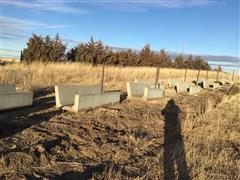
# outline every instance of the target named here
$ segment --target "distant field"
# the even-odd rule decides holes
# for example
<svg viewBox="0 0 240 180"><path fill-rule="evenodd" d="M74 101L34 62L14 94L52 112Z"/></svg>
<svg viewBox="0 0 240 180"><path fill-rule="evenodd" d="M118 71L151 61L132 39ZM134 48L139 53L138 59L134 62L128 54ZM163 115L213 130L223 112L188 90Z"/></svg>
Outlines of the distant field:
<svg viewBox="0 0 240 180"><path fill-rule="evenodd" d="M0 57L0 62L19 62L19 59L15 58L12 58Z"/></svg>
<svg viewBox="0 0 240 180"><path fill-rule="evenodd" d="M57 64L51 63L47 64L39 63L35 63L27 65L25 64L16 63L14 64L8 64L4 66L0 67L0 83L15 83L19 86L26 88L30 88L36 86L45 87L49 86L53 86L57 84L97 84L101 82L102 66L93 66L88 64L74 63L67 63ZM149 79L155 79L156 68L148 67L120 67L106 66L105 81L105 86L108 88L121 89L125 90L126 82L134 80L134 78ZM180 78L184 80L185 69L178 69L160 68L160 81L167 81L167 78L171 78L175 77ZM197 70L187 70L187 81L196 80L198 72ZM224 78L231 80L233 74L221 72L219 74L219 79ZM210 80L215 80L217 75L217 71L209 71L208 76ZM206 79L207 71L201 71L200 78ZM237 78L235 75L235 82Z"/></svg>

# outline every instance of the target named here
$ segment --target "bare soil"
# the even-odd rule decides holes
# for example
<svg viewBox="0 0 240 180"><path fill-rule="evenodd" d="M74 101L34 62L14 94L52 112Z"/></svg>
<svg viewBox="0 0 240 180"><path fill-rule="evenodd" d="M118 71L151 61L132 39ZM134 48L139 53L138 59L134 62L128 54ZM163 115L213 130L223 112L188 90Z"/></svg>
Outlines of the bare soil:
<svg viewBox="0 0 240 180"><path fill-rule="evenodd" d="M229 87L225 87L220 90L215 91L211 90L206 90L198 95L194 96L190 96L185 94L165 97L159 100L152 101L148 103L138 99L128 100L124 100L119 104L112 105L107 108L101 108L89 111L81 112L76 114L63 111L55 108L54 94L53 88L35 89L34 106L20 109L13 111L0 113L0 179L94 179L173 179L177 177L180 179L191 179L193 175L185 157L185 148L184 144L186 139L184 136L183 127L193 129L195 127L185 122L197 117L210 109L215 107L222 99L224 95L237 91L235 90L229 90Z"/></svg>

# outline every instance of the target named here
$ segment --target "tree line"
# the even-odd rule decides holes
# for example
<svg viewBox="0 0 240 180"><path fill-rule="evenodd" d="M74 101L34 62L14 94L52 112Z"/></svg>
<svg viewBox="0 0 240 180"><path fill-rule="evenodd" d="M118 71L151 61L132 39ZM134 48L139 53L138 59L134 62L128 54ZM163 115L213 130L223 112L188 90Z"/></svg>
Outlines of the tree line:
<svg viewBox="0 0 240 180"><path fill-rule="evenodd" d="M158 53L150 49L150 45L146 45L139 51L134 51L130 49L125 50L115 51L110 48L106 46L99 40L95 40L92 38L86 43L81 43L67 51L67 44L64 43L57 34L54 39L49 36L44 37L33 34L29 39L27 43L27 48L23 49L20 58L22 62L26 62L28 63L40 61L43 62L63 62L68 61L73 62L92 63L93 65L105 63L110 65L131 66L147 66L154 67L158 66L161 67L180 68L199 69L203 69L207 70L211 69L208 63L203 59L199 56L194 57L190 55L186 57L181 54L177 55L173 61L163 48Z"/></svg>

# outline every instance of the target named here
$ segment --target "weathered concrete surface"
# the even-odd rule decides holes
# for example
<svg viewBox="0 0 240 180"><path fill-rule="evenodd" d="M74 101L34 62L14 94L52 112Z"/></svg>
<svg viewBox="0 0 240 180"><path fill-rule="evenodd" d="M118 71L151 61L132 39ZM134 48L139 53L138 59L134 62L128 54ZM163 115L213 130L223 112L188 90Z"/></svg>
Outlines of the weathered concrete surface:
<svg viewBox="0 0 240 180"><path fill-rule="evenodd" d="M206 80L204 80L202 86L203 84L202 88L203 86L203 89L208 89L210 86L210 82Z"/></svg>
<svg viewBox="0 0 240 180"><path fill-rule="evenodd" d="M28 106L32 105L33 101L33 92L12 92L14 93L10 93L0 94L0 110L6 110L21 107Z"/></svg>
<svg viewBox="0 0 240 180"><path fill-rule="evenodd" d="M155 85L155 81L154 80L144 79L135 79L134 82L137 83L138 83L150 86L154 86Z"/></svg>
<svg viewBox="0 0 240 180"><path fill-rule="evenodd" d="M168 81L168 86L171 87L176 87L178 82L185 82L181 80L176 78L169 78Z"/></svg>
<svg viewBox="0 0 240 180"><path fill-rule="evenodd" d="M167 87L163 84L158 84L158 88L162 90L163 90Z"/></svg>
<svg viewBox="0 0 240 180"><path fill-rule="evenodd" d="M184 82L178 82L176 87L177 93L179 93L188 92L188 91L190 87L190 85L188 83Z"/></svg>
<svg viewBox="0 0 240 180"><path fill-rule="evenodd" d="M218 83L213 83L213 88L215 89L220 88L220 84Z"/></svg>
<svg viewBox="0 0 240 180"><path fill-rule="evenodd" d="M144 95L144 91L146 87L150 87L144 84L133 82L127 82L127 88L128 98L130 98L134 96L138 97L142 97Z"/></svg>
<svg viewBox="0 0 240 180"><path fill-rule="evenodd" d="M5 93L16 92L16 86L13 84L0 84L0 93Z"/></svg>
<svg viewBox="0 0 240 180"><path fill-rule="evenodd" d="M143 84L146 85L151 88L155 88L155 81L154 80L140 79L135 79L134 82L137 83ZM157 86L158 89L165 89L166 87L164 84L160 83L158 83Z"/></svg>
<svg viewBox="0 0 240 180"><path fill-rule="evenodd" d="M201 87L197 86L190 86L189 91L189 93L190 95L199 93L201 91Z"/></svg>
<svg viewBox="0 0 240 180"><path fill-rule="evenodd" d="M227 80L224 78L222 78L220 83L223 84L221 85L227 84Z"/></svg>
<svg viewBox="0 0 240 180"><path fill-rule="evenodd" d="M146 87L144 90L144 94L143 98L147 100L155 99L160 98L164 96L164 90L160 89L155 89Z"/></svg>
<svg viewBox="0 0 240 180"><path fill-rule="evenodd" d="M56 107L59 107L57 108L67 105L72 105L74 104L75 96L76 94L80 95L84 95L99 94L101 93L101 86L99 85L90 85L86 86L72 85L57 85L59 86L55 86L55 91Z"/></svg>
<svg viewBox="0 0 240 180"><path fill-rule="evenodd" d="M94 108L106 106L111 104L120 102L120 92L108 92L100 94L82 95L75 95L74 106L72 107L66 107L68 106L63 107L64 110L73 111L71 112L76 112L84 110L86 110Z"/></svg>

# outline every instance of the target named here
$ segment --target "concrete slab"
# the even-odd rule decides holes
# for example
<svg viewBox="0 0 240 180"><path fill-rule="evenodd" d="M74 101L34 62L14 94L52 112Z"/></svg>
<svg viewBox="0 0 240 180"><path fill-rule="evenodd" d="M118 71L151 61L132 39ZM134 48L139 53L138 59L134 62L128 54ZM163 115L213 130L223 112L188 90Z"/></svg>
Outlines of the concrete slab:
<svg viewBox="0 0 240 180"><path fill-rule="evenodd" d="M230 85L234 84L234 81L228 80L227 79L226 84L230 84Z"/></svg>
<svg viewBox="0 0 240 180"><path fill-rule="evenodd" d="M16 92L16 86L13 84L0 84L0 93L5 93Z"/></svg>
<svg viewBox="0 0 240 180"><path fill-rule="evenodd" d="M221 85L227 84L227 80L224 78L222 78L220 83L223 84Z"/></svg>
<svg viewBox="0 0 240 180"><path fill-rule="evenodd" d="M72 107L64 106L63 109L66 110L74 112L78 112L84 110L93 109L91 108L103 107L112 104L120 102L120 93L122 92L107 92L105 93L100 94L82 95L75 95L74 105Z"/></svg>
<svg viewBox="0 0 240 180"><path fill-rule="evenodd" d="M155 85L155 81L154 80L144 79L135 79L134 82L137 83L144 84L150 86L154 86Z"/></svg>
<svg viewBox="0 0 240 180"><path fill-rule="evenodd" d="M215 89L220 88L220 84L218 83L213 83L213 89Z"/></svg>
<svg viewBox="0 0 240 180"><path fill-rule="evenodd" d="M21 107L28 106L32 105L33 101L33 92L12 92L14 93L10 93L0 94L0 110L6 110Z"/></svg>
<svg viewBox="0 0 240 180"><path fill-rule="evenodd" d="M144 95L144 91L146 87L150 87L148 86L147 85L134 82L127 82L127 88L128 98L130 98L134 96L138 97L142 97Z"/></svg>
<svg viewBox="0 0 240 180"><path fill-rule="evenodd" d="M168 81L168 86L171 87L176 87L178 82L185 82L181 80L176 78L169 78Z"/></svg>
<svg viewBox="0 0 240 180"><path fill-rule="evenodd" d="M203 89L208 89L210 86L210 82L205 80L204 80L202 85Z"/></svg>
<svg viewBox="0 0 240 180"><path fill-rule="evenodd" d="M101 93L101 86L99 85L90 85L86 86L72 85L59 85L55 86L55 91L56 107L59 107L57 108L67 105L72 105L74 104L75 96L76 94L80 95L84 95L99 94Z"/></svg>
<svg viewBox="0 0 240 180"><path fill-rule="evenodd" d="M137 83L143 84L146 85L151 88L155 88L155 81L154 80L142 79L135 79L134 82ZM157 86L158 89L165 89L166 87L164 84L160 83L158 83Z"/></svg>
<svg viewBox="0 0 240 180"><path fill-rule="evenodd" d="M199 93L201 91L201 87L197 86L190 86L189 91L189 93L190 95Z"/></svg>
<svg viewBox="0 0 240 180"><path fill-rule="evenodd" d="M190 87L190 85L188 83L184 82L178 82L176 87L177 93L181 93L188 92L188 91Z"/></svg>
<svg viewBox="0 0 240 180"><path fill-rule="evenodd" d="M164 96L164 90L160 89L155 89L146 87L144 90L144 94L143 98L147 100L155 99L160 98Z"/></svg>
<svg viewBox="0 0 240 180"><path fill-rule="evenodd" d="M158 84L158 89L164 90L166 87L164 84Z"/></svg>

